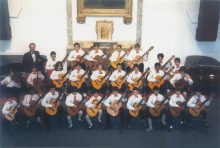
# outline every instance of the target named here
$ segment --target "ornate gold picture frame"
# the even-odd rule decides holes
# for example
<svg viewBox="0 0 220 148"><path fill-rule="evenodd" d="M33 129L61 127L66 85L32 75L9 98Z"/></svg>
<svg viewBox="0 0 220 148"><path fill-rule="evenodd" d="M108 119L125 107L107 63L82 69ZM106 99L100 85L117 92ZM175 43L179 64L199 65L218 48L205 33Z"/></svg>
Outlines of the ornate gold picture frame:
<svg viewBox="0 0 220 148"><path fill-rule="evenodd" d="M104 20L99 20L101 21L96 21L96 26L97 40L100 41L111 41L112 39L112 35L114 30L113 23L112 21Z"/></svg>
<svg viewBox="0 0 220 148"><path fill-rule="evenodd" d="M81 24L85 23L86 16L107 16L120 17L120 16L124 18L124 23L126 24L130 24L132 21L132 0L113 0L107 1L110 4L106 4L106 1L107 0L77 0L77 22Z"/></svg>

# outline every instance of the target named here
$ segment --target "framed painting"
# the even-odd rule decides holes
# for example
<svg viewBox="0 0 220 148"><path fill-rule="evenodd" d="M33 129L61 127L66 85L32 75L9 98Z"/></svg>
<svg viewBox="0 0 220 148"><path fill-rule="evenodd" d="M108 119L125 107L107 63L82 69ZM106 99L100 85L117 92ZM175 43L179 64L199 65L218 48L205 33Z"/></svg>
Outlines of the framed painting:
<svg viewBox="0 0 220 148"><path fill-rule="evenodd" d="M97 40L100 41L111 41L112 39L112 35L114 30L113 23L112 21L104 20L99 20L101 21L96 21L96 26Z"/></svg>
<svg viewBox="0 0 220 148"><path fill-rule="evenodd" d="M85 23L86 16L102 16L119 17L123 17L124 19L124 23L126 24L130 24L132 21L132 0L77 0L77 22L82 24Z"/></svg>

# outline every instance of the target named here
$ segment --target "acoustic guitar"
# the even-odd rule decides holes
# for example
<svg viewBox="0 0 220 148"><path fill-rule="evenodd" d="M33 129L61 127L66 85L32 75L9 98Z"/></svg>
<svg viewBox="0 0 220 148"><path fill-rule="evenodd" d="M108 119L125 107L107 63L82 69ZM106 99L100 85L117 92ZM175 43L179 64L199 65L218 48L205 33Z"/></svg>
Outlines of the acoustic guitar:
<svg viewBox="0 0 220 148"><path fill-rule="evenodd" d="M158 76L155 77L155 78L157 81L153 82L148 82L148 85L151 90L153 90L153 87L156 86L160 87L160 86L164 84L164 79L163 78L171 72L174 68L174 66L172 66L167 73L166 71L163 76L158 75ZM160 81L158 82L157 83L158 80Z"/></svg>
<svg viewBox="0 0 220 148"><path fill-rule="evenodd" d="M87 64L90 70L91 69L93 71L97 69L98 64L102 64L103 62L103 58L106 54L104 52L102 56L97 55L92 59L96 60L96 62L92 61L88 61Z"/></svg>
<svg viewBox="0 0 220 148"><path fill-rule="evenodd" d="M141 105L144 100L143 98L138 102L140 103L135 103L133 106L135 110L129 110L129 114L134 117L137 117L139 114L139 112L142 107ZM145 96L145 95L144 94L144 96Z"/></svg>
<svg viewBox="0 0 220 148"><path fill-rule="evenodd" d="M77 55L76 59L78 60L70 61L70 66L73 67L77 64L75 63L81 63L81 64L85 62L85 58L84 58L87 54L87 52L86 52L81 56L82 55Z"/></svg>
<svg viewBox="0 0 220 148"><path fill-rule="evenodd" d="M20 107L20 104L17 104L17 105L13 107L14 106L10 107L9 112L8 114L4 115L5 119L9 120L7 121L12 121L14 119L15 115L17 112L17 108Z"/></svg>
<svg viewBox="0 0 220 148"><path fill-rule="evenodd" d="M62 88L62 93L60 93L58 97L55 99L55 98L50 100L50 104L53 105L54 103L54 106L52 107L46 107L45 110L47 114L52 115L50 116L56 115L58 107L59 107L60 103L60 98L64 97L63 96L63 93L66 87L66 86Z"/></svg>
<svg viewBox="0 0 220 148"><path fill-rule="evenodd" d="M125 61L124 56L125 58L126 54L128 54L133 47L132 47L126 51L122 56L119 55L116 59L116 61L111 61L111 66L114 68L116 68L118 63L120 63L120 64L124 62Z"/></svg>
<svg viewBox="0 0 220 148"><path fill-rule="evenodd" d="M72 86L76 86L78 89L81 88L82 84L84 83L86 79L85 76L89 71L88 69L82 76L82 74L78 74L77 76L78 80L81 80L79 81L72 81L70 82Z"/></svg>
<svg viewBox="0 0 220 148"><path fill-rule="evenodd" d="M93 102L94 106L95 105L97 106L94 108L87 107L86 110L87 114L92 117L96 116L98 112L99 108L100 110L102 106L101 105L102 100L103 101L106 96L103 96L99 101L95 100Z"/></svg>
<svg viewBox="0 0 220 148"><path fill-rule="evenodd" d="M96 80L92 80L92 82L91 82L93 87L96 89L99 89L97 90L101 89L102 85L106 82L105 78L110 74L108 73L107 72L104 76L104 77L100 75L96 78L98 79L98 78L102 80L100 81Z"/></svg>
<svg viewBox="0 0 220 148"><path fill-rule="evenodd" d="M148 67L145 71L140 78L134 78L133 81L137 83L136 84L132 83L129 83L128 86L131 91L135 88L133 87L139 88L142 84L143 83L142 80L147 73L147 76L150 72L150 68Z"/></svg>
<svg viewBox="0 0 220 148"><path fill-rule="evenodd" d="M115 100L111 103L109 107L106 108L107 112L112 116L117 116L119 114L119 110L122 106L122 99L126 97L125 96L127 92L127 87L126 90L124 94L118 99L120 100Z"/></svg>
<svg viewBox="0 0 220 148"><path fill-rule="evenodd" d="M117 81L112 81L111 83L112 87L118 87L116 88L121 89L123 84L126 82L126 78L125 80L126 76L130 73L126 73L124 76L120 75L118 77L116 80Z"/></svg>
<svg viewBox="0 0 220 148"><path fill-rule="evenodd" d="M162 66L161 67L160 69L164 71L168 70L166 69L168 68L165 68L169 62L170 63L175 57L175 55L172 55L168 61Z"/></svg>
<svg viewBox="0 0 220 148"><path fill-rule="evenodd" d="M67 106L66 110L67 108L67 113L71 116L76 116L78 114L79 110L82 110L83 104L82 104L85 100L87 98L82 95L82 100L80 101L74 101L74 105L76 105L76 107L68 106ZM88 94L87 95L88 97Z"/></svg>
<svg viewBox="0 0 220 148"><path fill-rule="evenodd" d="M182 102L179 101L175 103L180 107L170 107L170 112L172 116L177 117L180 115L181 111L185 109L185 105L187 102L186 101Z"/></svg>
<svg viewBox="0 0 220 148"><path fill-rule="evenodd" d="M135 63L142 62L143 64L144 59L143 61L143 57L147 54L148 55L150 51L155 47L153 46L151 46L142 56L138 55L132 60L127 61L127 64L131 69Z"/></svg>
<svg viewBox="0 0 220 148"><path fill-rule="evenodd" d="M26 116L27 115L29 117L31 117L35 115L36 114L36 110L40 107L40 101L43 97L43 95L39 97L36 101L32 100L30 102L30 106L24 106L23 110Z"/></svg>
<svg viewBox="0 0 220 148"><path fill-rule="evenodd" d="M166 95L168 96L166 97L164 97L163 101L158 101L158 100L154 103L156 104L154 105L158 107L153 107L154 108L150 107L149 110L150 114L155 117L158 117L163 109L164 109L164 103L169 97L170 99L170 93Z"/></svg>
<svg viewBox="0 0 220 148"><path fill-rule="evenodd" d="M206 108L205 105L206 101L207 102L214 97L215 93L213 92L212 92L209 97L209 98L204 101L205 102L197 101L196 106L198 106L198 108L194 107L193 109L193 107L189 107L189 112L192 116L197 117L200 113L200 112Z"/></svg>
<svg viewBox="0 0 220 148"><path fill-rule="evenodd" d="M64 74L59 74L58 77L62 79L60 80L53 80L52 82L56 87L57 88L61 88L66 81L67 81L67 77L66 76L73 70L73 66L71 69Z"/></svg>

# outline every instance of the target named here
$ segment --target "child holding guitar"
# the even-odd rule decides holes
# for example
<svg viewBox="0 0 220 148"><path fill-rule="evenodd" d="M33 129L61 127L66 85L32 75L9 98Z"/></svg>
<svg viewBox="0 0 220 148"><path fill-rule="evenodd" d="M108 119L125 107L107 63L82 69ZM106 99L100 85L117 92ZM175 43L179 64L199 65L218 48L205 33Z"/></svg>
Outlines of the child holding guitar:
<svg viewBox="0 0 220 148"><path fill-rule="evenodd" d="M101 97L98 93L97 91L95 92L94 93L85 104L86 108L87 106L86 112L87 110L86 119L86 120L89 125L88 130L90 130L94 128L94 126L90 118L90 117L94 117L97 116L97 120L98 120L97 122L100 127L102 124L101 117L102 119L102 108L101 104L104 98L104 96ZM98 117L97 115L98 113Z"/></svg>
<svg viewBox="0 0 220 148"><path fill-rule="evenodd" d="M67 120L69 124L68 130L69 129L71 129L73 127L72 118L74 115L78 114L78 121L80 122L84 121L82 119L83 112L81 108L78 112L78 113L73 109L77 109L79 106L76 104L81 101L82 101L82 96L78 91L77 87L70 87L71 91L71 92L66 98L65 105L66 103L67 109ZM81 105L80 103L79 105Z"/></svg>
<svg viewBox="0 0 220 148"><path fill-rule="evenodd" d="M115 116L119 115L120 121L120 131L123 132L125 128L125 109L123 107L122 102L124 102L127 100L123 97L125 97L125 91L123 96L122 94L118 92L118 88L117 87L113 87L113 93L105 100L104 105L107 107L105 116L107 124L105 128L106 129L112 128L111 127L111 121L110 116Z"/></svg>
<svg viewBox="0 0 220 148"><path fill-rule="evenodd" d="M53 50L50 54L50 59L48 59L45 67L45 70L47 74L47 79L49 85L50 83L50 76L55 67L56 62L57 64L56 56L56 52L54 51Z"/></svg>
<svg viewBox="0 0 220 148"><path fill-rule="evenodd" d="M208 107L209 106L213 96L214 96L214 93L213 93L208 97L210 98L206 98L202 93L202 89L198 87L199 88L194 89L195 95L191 97L187 103L187 107L189 108L188 110L187 117L187 121L190 127L192 127L192 123L191 119L192 117L196 117L200 115L202 116L202 118L203 126L206 128L210 126L207 123L207 112L206 107Z"/></svg>
<svg viewBox="0 0 220 148"><path fill-rule="evenodd" d="M141 94L139 94L139 92L137 88L135 86L134 88L131 95L128 99L127 104L127 108L129 111L129 112L126 118L126 122L128 127L130 127L130 121L132 117L136 117L140 115L141 119L144 120L145 120L145 113L141 106L145 103L145 101Z"/></svg>
<svg viewBox="0 0 220 148"><path fill-rule="evenodd" d="M162 117L162 125L166 125L165 119L166 115L165 113L164 104L166 104L168 101L162 96L164 95L159 94L159 89L160 91L159 87L155 86L153 88L153 94L150 95L148 100L146 104L149 109L147 111L147 119L149 127L146 131L148 132L152 130L153 130L152 121L152 119L159 119L157 118Z"/></svg>
<svg viewBox="0 0 220 148"><path fill-rule="evenodd" d="M80 94L81 92L81 94L84 93L84 95L87 91L87 86L85 82L86 80L87 77L88 79L88 74L87 76L88 71L86 71L81 68L81 64L79 63L77 63L76 66L76 68L71 72L69 76L69 80L71 81L71 85L77 87Z"/></svg>
<svg viewBox="0 0 220 148"><path fill-rule="evenodd" d="M86 54L80 47L80 44L78 43L74 43L74 48L70 53L67 59L69 62L70 60L70 65L71 67L75 67L76 65L74 64L78 63L81 63L82 68L85 70L86 68L85 60L86 56L87 52Z"/></svg>
<svg viewBox="0 0 220 148"><path fill-rule="evenodd" d="M176 88L175 93L172 95L171 96L169 102L169 106L170 108L168 112L167 113L167 121L169 128L168 130L171 131L173 130L173 126L172 121L174 117L179 117L180 115L180 123L183 127L185 123L184 122L186 117L185 112L185 107L186 101L182 94L181 93L180 89Z"/></svg>
<svg viewBox="0 0 220 148"><path fill-rule="evenodd" d="M14 119L16 115L17 109L19 106L16 101L16 99L13 99L12 95L11 94L7 94L7 99L8 99L3 106L2 110L3 118L3 125L5 126L9 133L9 135L12 135L12 128L15 123L15 120Z"/></svg>

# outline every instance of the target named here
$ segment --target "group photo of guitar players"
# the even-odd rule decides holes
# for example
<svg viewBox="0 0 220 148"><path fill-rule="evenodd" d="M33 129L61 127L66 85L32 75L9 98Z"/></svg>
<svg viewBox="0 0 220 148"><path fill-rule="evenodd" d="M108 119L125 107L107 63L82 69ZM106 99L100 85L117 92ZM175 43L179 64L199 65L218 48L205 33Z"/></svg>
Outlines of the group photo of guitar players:
<svg viewBox="0 0 220 148"><path fill-rule="evenodd" d="M210 127L207 120L207 109L215 95L214 93L204 93L203 86L193 80L188 71L188 67L183 66L182 59L173 55L165 55L165 53L158 53L155 61L149 61L151 51L154 50L154 45L145 50L137 43L130 48L126 50L119 43L114 47L112 53L105 53L100 47L99 43L94 43L92 47L88 50L81 49L80 44L76 42L73 46L73 50L64 57L61 61L57 61L56 52L51 51L47 59L40 55L39 51L35 51L36 47L35 43L30 43L28 52L23 55L23 64L25 68L25 75L18 74L14 67L9 68L8 74L1 82L1 90L4 94L1 104L2 125L4 130L11 135L16 131L16 127L29 128L35 123L49 131L56 127L53 126L54 122L59 126L65 126L66 129L73 130L76 121L80 124L85 124L88 131L95 128L110 129L114 126L118 127L119 132L123 133L130 128L134 128L132 122L136 118L141 122L146 124L145 132L149 132L157 128L155 121L159 122L161 126L171 132L177 128L173 122L176 117L182 130L193 128L193 118L200 118L202 126L206 128ZM152 67L145 67L146 62L154 63ZM118 118L119 122L112 122L112 118ZM170 58L166 61L164 59L165 56Z"/></svg>

